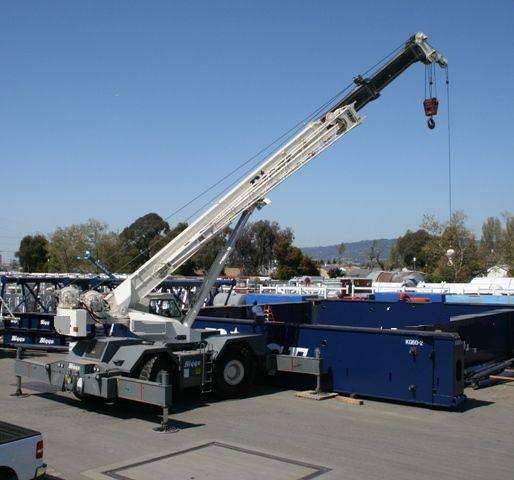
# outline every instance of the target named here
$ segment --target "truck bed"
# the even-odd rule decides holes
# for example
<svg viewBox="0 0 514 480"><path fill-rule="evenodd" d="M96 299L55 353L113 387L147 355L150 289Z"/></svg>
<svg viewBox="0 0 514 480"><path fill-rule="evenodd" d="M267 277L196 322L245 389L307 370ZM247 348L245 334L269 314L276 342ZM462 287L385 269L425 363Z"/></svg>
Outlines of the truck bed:
<svg viewBox="0 0 514 480"><path fill-rule="evenodd" d="M0 444L3 444L35 436L40 435L40 433L34 430L29 429L15 425L0 421Z"/></svg>

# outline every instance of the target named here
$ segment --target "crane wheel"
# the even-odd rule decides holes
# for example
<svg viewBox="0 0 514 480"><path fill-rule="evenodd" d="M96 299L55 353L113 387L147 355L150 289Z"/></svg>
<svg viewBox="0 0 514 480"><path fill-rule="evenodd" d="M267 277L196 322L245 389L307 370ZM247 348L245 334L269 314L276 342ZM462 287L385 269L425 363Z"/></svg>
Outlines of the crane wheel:
<svg viewBox="0 0 514 480"><path fill-rule="evenodd" d="M215 361L214 393L223 398L240 396L246 394L251 386L253 381L254 371L254 363L251 354L246 348L236 347L231 347Z"/></svg>
<svg viewBox="0 0 514 480"><path fill-rule="evenodd" d="M143 364L139 373L139 379L149 381L161 383L163 373L168 373L169 377L169 381L173 387L173 391L174 395L178 386L175 365L168 355L160 354L149 356Z"/></svg>

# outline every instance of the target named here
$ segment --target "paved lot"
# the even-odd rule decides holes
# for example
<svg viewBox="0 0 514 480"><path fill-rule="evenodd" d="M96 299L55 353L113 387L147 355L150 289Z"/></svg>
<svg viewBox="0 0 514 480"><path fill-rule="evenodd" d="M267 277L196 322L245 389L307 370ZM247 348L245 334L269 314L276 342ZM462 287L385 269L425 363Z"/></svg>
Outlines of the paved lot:
<svg viewBox="0 0 514 480"><path fill-rule="evenodd" d="M21 399L8 396L13 391L12 360L0 352L0 406L2 419L42 431L45 436L45 453L53 477L65 480L104 479L138 480L144 478L201 480L222 478L245 479L288 479L317 478L321 480L352 479L477 479L512 480L514 473L514 383L499 385L483 390L466 392L472 398L462 412L450 412L367 400L363 406L349 406L333 400L317 402L295 398L292 391L259 387L251 398L220 402L208 397L204 403L193 403L194 397L187 400L173 415L178 432L164 434L151 431L157 420L156 411L134 405L84 407L70 395L47 393L43 389L25 388L29 396Z"/></svg>

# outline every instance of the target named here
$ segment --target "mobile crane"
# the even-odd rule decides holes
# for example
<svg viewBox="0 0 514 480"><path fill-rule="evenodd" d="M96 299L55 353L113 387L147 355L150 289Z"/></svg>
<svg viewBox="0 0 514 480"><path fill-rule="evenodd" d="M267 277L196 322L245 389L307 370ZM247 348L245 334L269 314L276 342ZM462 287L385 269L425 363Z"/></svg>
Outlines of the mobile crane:
<svg viewBox="0 0 514 480"><path fill-rule="evenodd" d="M172 388L178 390L189 387L200 387L203 392L213 391L223 395L240 394L248 388L256 370L279 371L287 355L272 355L267 350L263 334L237 334L221 335L215 331L190 328L231 252L240 233L253 211L269 203L266 197L268 193L363 121L358 112L370 102L376 99L384 88L414 63L437 64L443 68L447 67L446 59L428 44L426 35L418 32L408 40L397 54L369 78L355 77L355 89L329 108L263 162L157 253L104 298L96 291L81 292L73 287L61 289L55 322L56 330L74 341L67 356L56 361L43 363L18 358L14 365L17 378L26 377L46 382L73 393L80 398L99 397L107 399L124 398L162 406L165 420L172 400ZM145 311L144 301L146 296L212 238L237 219L236 224L224 248L217 257L206 277L194 304L183 318L166 318ZM132 337L90 337L91 325L122 324L132 332ZM321 359L317 356L286 363L288 372L294 362L295 372L321 374Z"/></svg>

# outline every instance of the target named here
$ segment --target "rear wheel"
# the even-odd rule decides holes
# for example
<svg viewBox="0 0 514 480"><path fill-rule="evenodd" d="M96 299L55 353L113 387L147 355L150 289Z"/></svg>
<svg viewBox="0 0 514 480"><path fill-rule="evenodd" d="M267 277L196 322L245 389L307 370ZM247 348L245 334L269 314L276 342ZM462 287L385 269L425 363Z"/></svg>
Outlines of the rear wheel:
<svg viewBox="0 0 514 480"><path fill-rule="evenodd" d="M154 382L162 383L164 373L167 373L169 377L169 381L173 387L173 393L176 393L176 388L178 385L176 375L176 369L172 360L167 355L159 354L150 356L142 365L139 375L139 379Z"/></svg>
<svg viewBox="0 0 514 480"><path fill-rule="evenodd" d="M231 348L225 352L216 360L214 393L222 397L231 397L243 395L248 392L253 380L254 372L253 360L249 351L244 348Z"/></svg>
<svg viewBox="0 0 514 480"><path fill-rule="evenodd" d="M16 474L12 469L5 467L0 467L0 478L3 480L18 480L18 478Z"/></svg>

